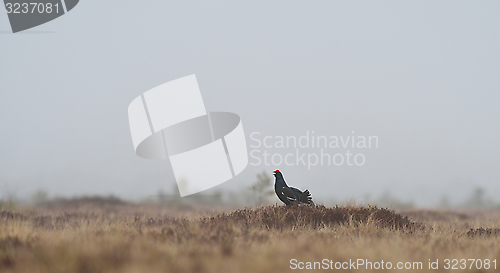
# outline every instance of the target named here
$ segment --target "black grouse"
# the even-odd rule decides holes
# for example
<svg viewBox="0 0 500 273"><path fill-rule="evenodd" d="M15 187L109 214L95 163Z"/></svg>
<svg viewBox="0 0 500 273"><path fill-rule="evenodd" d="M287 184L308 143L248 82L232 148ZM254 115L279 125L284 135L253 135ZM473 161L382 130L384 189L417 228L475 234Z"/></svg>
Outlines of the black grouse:
<svg viewBox="0 0 500 273"><path fill-rule="evenodd" d="M307 189L303 192L296 188L288 186L285 181L282 174L279 170L276 170L272 173L275 177L275 190L276 194L281 201L286 205L303 204L307 204L311 206L315 206L310 193Z"/></svg>

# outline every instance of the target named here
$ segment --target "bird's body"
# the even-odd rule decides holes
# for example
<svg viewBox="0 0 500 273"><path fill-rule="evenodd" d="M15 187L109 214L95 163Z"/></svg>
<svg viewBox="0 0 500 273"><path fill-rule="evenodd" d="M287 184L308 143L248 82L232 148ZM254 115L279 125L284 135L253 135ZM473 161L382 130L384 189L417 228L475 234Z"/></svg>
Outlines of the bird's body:
<svg viewBox="0 0 500 273"><path fill-rule="evenodd" d="M273 173L275 177L275 192L278 197L285 205L302 204L306 204L314 206L311 195L308 190L302 191L296 188L288 186L285 181L282 174L278 169Z"/></svg>

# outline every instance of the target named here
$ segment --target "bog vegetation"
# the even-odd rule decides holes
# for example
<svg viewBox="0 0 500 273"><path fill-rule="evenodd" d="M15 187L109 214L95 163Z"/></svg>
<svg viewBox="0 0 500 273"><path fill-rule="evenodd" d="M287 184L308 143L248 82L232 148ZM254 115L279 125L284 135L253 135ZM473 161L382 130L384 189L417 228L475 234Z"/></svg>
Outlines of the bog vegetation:
<svg viewBox="0 0 500 273"><path fill-rule="evenodd" d="M499 214L494 211L461 212L453 211L426 211L412 210L395 212L388 209L371 206L355 206L315 207L301 206L287 207L279 205L264 206L242 209L227 209L193 208L147 204L131 204L115 198L80 198L53 202L48 202L43 205L5 208L0 213L0 272L282 272L291 270L290 260L295 259L299 262L320 262L324 259L341 262L358 259L366 259L373 262L423 262L425 273L429 259L441 261L439 272L444 271L443 259L500 259ZM342 270L346 272L385 272L385 270L368 270L361 268ZM460 272L496 272L491 270L468 269Z"/></svg>

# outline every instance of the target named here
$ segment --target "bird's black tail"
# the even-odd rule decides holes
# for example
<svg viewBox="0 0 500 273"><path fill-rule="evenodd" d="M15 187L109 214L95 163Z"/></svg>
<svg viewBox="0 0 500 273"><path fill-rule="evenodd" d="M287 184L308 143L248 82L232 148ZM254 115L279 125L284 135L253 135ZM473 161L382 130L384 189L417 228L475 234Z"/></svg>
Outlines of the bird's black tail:
<svg viewBox="0 0 500 273"><path fill-rule="evenodd" d="M301 202L304 203L308 204L309 205L314 207L315 206L310 193L308 190L305 190L302 195L301 198Z"/></svg>

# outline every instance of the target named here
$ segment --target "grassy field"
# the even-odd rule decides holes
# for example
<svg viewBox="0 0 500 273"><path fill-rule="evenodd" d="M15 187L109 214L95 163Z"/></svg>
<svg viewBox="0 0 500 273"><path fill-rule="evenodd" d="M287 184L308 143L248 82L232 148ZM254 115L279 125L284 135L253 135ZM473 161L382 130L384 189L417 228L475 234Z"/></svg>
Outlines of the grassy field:
<svg viewBox="0 0 500 273"><path fill-rule="evenodd" d="M334 267L349 267L340 272L446 272L446 259L450 259L450 268L456 263L451 259L456 259L457 268L464 267L462 259L481 259L482 269L478 269L479 261L466 260L466 269L451 270L459 272L499 272L500 265L494 270L494 260L500 263L500 213L493 211L460 212L456 211L429 211L413 210L396 212L375 207L343 206L329 208L321 206L314 208L302 206L298 207L270 206L237 210L221 209L197 209L117 202L83 202L61 203L36 207L25 207L10 211L0 211L0 272L270 272L303 271L293 267ZM437 262L438 270L429 270L429 262ZM397 265L414 269L395 269ZM392 269L383 269L388 267L390 261ZM490 269L484 269L489 263Z"/></svg>

